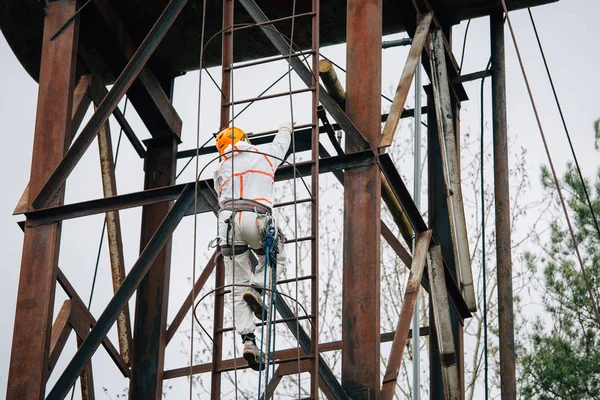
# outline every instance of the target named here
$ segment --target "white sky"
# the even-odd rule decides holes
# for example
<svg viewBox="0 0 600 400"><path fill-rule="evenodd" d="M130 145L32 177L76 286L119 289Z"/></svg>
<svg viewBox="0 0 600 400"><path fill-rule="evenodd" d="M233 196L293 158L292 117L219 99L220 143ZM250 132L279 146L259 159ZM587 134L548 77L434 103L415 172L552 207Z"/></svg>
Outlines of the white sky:
<svg viewBox="0 0 600 400"><path fill-rule="evenodd" d="M37 91L37 85L25 72L2 37L0 37L0 117L6 142L1 150L0 171L5 171L0 207L0 240L2 252L2 267L0 317L4 327L0 332L0 397L5 395L21 254L22 233L16 223L20 218L11 215L29 178ZM591 178L598 167L598 155L594 149L592 122L600 116L600 99L597 95L600 78L597 70L600 63L597 40L600 36L600 25L597 20L600 10L600 4L594 0L565 0L533 10L556 86L584 175ZM519 11L511 14L518 40L556 166L562 171L571 157L537 47L527 12ZM531 179L537 186L540 165L546 163L539 134L517 61L509 31L506 27L509 136L527 150ZM102 221L101 216L87 218L83 223L68 223L64 224L60 264L87 302ZM197 91L197 73L190 73L176 82L175 106L184 122L182 149L192 148L195 142ZM68 183L68 202L101 197L97 151L94 143ZM472 21L468 38L463 73L483 70L489 57L489 26L487 17ZM191 237L179 234L172 269L171 315L179 305L188 288L186 279L190 276ZM142 185L142 163L124 141L118 174L119 193L141 190ZM239 120L255 131L273 129L289 118L289 102L274 108L254 109ZM215 128L215 117L218 112L218 98L211 82L203 77L202 118L201 137L206 138ZM471 100L463 103L462 130L477 135L479 127L479 82L465 84ZM126 211L123 215L127 268L135 261L139 243L139 211ZM384 61L383 87L396 86L406 55L407 48L383 49ZM237 75L236 98L253 97L286 67L282 66L261 77ZM107 269L101 269L93 311L98 317L106 301L110 284ZM321 50L336 62L345 65L343 46ZM455 55L459 59L465 23L454 30ZM211 236L214 218L207 216L200 219L206 237ZM128 115L142 139L149 135L130 111ZM486 123L491 124L489 80L486 91ZM295 106L295 120L302 122L303 106L297 102ZM191 219L182 224L182 230L191 229ZM184 174L180 182L192 180L193 175ZM61 289L57 289L57 304L62 301ZM204 251L205 242L199 241L200 253ZM116 142L116 128L113 127L113 142ZM97 394L101 393L102 384L97 384ZM102 267L106 267L107 258L104 254ZM219 77L219 70L213 70L213 75ZM120 384L111 387L118 389Z"/></svg>

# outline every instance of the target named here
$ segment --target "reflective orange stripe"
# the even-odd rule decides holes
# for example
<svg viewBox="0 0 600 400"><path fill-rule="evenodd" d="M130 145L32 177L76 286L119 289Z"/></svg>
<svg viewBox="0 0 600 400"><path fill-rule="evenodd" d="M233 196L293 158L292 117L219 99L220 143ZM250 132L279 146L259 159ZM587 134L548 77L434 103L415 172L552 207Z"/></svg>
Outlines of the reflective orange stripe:
<svg viewBox="0 0 600 400"><path fill-rule="evenodd" d="M262 154L265 159L270 166L273 171L274 171L274 167L270 160L268 158L265 154ZM251 148L251 149L260 154L259 151L256 147Z"/></svg>
<svg viewBox="0 0 600 400"><path fill-rule="evenodd" d="M251 169L232 175L235 177L238 176L242 176L248 173L255 173L264 175L269 177L274 180L274 175L264 171ZM220 186L220 190L228 183L231 178L229 178L223 182Z"/></svg>
<svg viewBox="0 0 600 400"><path fill-rule="evenodd" d="M240 198L241 198L245 197L243 195L243 188L244 190L243 181L243 176L240 176Z"/></svg>
<svg viewBox="0 0 600 400"><path fill-rule="evenodd" d="M255 198L250 200L259 201L264 201L270 204L271 204L273 203L269 200L265 198Z"/></svg>

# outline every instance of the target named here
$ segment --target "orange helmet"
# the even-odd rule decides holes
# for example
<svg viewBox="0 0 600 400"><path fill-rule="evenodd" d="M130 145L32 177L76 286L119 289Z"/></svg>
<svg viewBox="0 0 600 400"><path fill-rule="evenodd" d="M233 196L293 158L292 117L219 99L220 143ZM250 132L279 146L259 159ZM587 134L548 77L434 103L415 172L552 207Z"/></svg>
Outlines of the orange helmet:
<svg viewBox="0 0 600 400"><path fill-rule="evenodd" d="M220 154L223 154L224 151L229 145L234 144L241 140L247 141L247 136L245 132L240 129L236 127L228 127L219 132L216 137L216 147Z"/></svg>

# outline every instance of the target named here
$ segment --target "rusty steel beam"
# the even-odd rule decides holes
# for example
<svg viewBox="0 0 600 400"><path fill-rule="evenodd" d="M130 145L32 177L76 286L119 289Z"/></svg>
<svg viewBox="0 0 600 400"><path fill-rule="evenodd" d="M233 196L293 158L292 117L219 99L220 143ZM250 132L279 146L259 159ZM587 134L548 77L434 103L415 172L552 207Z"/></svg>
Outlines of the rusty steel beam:
<svg viewBox="0 0 600 400"><path fill-rule="evenodd" d="M421 62L421 55L426 43L426 40L428 36L433 14L430 12L421 15L412 42L393 101L379 142L379 147L387 147L391 145L393 141L412 83L417 67L419 67Z"/></svg>
<svg viewBox="0 0 600 400"><path fill-rule="evenodd" d="M193 185L188 185L184 189L176 202L164 219L160 226L128 274L119 290L111 299L99 319L82 345L71 360L62 374L58 379L47 397L48 400L56 400L63 399L83 369L107 334L114 323L118 315L135 291L166 243L170 240L172 234L194 200L194 190Z"/></svg>
<svg viewBox="0 0 600 400"><path fill-rule="evenodd" d="M86 315L77 305L73 304L72 312L70 318L70 323L77 336L76 341L79 348L82 344L84 339L88 336L90 328ZM82 396L82 400L95 400L94 385L91 359L80 374L80 383Z"/></svg>
<svg viewBox="0 0 600 400"><path fill-rule="evenodd" d="M169 96L149 66L144 66L128 91L128 96L149 131L154 137L168 135L174 135L181 138L182 123L181 119L172 105ZM109 66L113 67L113 72L116 76L129 60L133 59L137 46L112 6L110 0L95 0L92 4L113 38L118 54L115 58L115 47L109 46L110 54L103 54ZM104 35L94 37L100 40L105 40ZM98 48L105 49L104 45Z"/></svg>
<svg viewBox="0 0 600 400"><path fill-rule="evenodd" d="M101 213L169 201L176 199L187 184L179 184L166 187L127 194L76 203L63 206L27 212L26 216L32 220L27 223L31 227L56 221L93 215ZM325 173L362 167L366 165L373 165L374 160L372 151L364 151L362 152L342 155L320 160L319 167L320 173ZM198 213L213 212L213 206L207 198L211 199L213 185L212 178L200 182ZM294 178L293 166L282 166L276 171L275 182ZM310 174L312 165L311 161L296 163L297 177L303 177ZM185 215L190 215L194 210L187 210Z"/></svg>
<svg viewBox="0 0 600 400"><path fill-rule="evenodd" d="M457 275L461 284L460 288L466 303L470 311L475 311L477 307L473 281L465 214L462 193L458 152L458 146L455 136L454 117L449 90L448 78L440 30L435 29L431 32L433 49L432 65L434 101L436 110L437 125L441 154L442 168L446 190L445 195L448 206L450 229L454 251L454 256Z"/></svg>
<svg viewBox="0 0 600 400"><path fill-rule="evenodd" d="M208 364L208 371L212 371L211 380L211 399L216 400L221 399L221 371L223 367L222 354L223 356L223 333L222 331L223 325L225 290L221 289L215 292L215 302L213 318L213 330L212 362ZM222 288L225 284L225 268L222 254L217 259L215 278L215 287ZM163 379L167 379L167 370ZM188 373L190 369L188 366Z"/></svg>
<svg viewBox="0 0 600 400"><path fill-rule="evenodd" d="M84 153L96 136L101 127L105 124L108 118L139 74L164 36L188 0L171 0L161 15L114 84L110 91L99 106L97 111L91 118L83 129L78 137L49 177L44 186L39 192L32 204L36 209L45 208L54 198Z"/></svg>
<svg viewBox="0 0 600 400"><path fill-rule="evenodd" d="M66 344L72 327L68 324L71 314L72 301L66 300L63 304L52 326L51 339L48 362L48 375L51 375L55 365Z"/></svg>
<svg viewBox="0 0 600 400"><path fill-rule="evenodd" d="M137 399L157 399L161 397L163 388L162 379L164 360L171 259L171 238L162 245L162 249L153 262L137 289L134 332L129 397ZM145 174L144 187L147 190L165 186L170 186L175 183L176 165L177 139L173 137L165 137L146 140L147 150L144 169ZM164 202L143 207L140 243L140 252L144 251L171 208L172 202Z"/></svg>
<svg viewBox="0 0 600 400"><path fill-rule="evenodd" d="M25 229L11 353L8 375L6 397L13 399L40 399L44 396L48 374L48 362L61 232L61 222ZM72 110L79 22L78 18L54 40L50 39L68 18L74 14L77 5L75 0L49 2L44 23L38 97L29 190L30 194L37 195L66 150L71 130ZM62 204L65 190L60 190L48 206L56 206ZM29 202L34 196L29 196Z"/></svg>
<svg viewBox="0 0 600 400"><path fill-rule="evenodd" d="M75 88L73 96L71 130L71 134L69 137L69 144L73 140L89 106L91 101L88 95L88 90L90 83L90 79L89 75L82 75L80 78ZM29 203L29 183L28 183L12 215L24 214L27 210L27 207Z"/></svg>
<svg viewBox="0 0 600 400"><path fill-rule="evenodd" d="M493 123L495 215L496 227L496 246L498 297L498 312L501 388L501 400L517 399L516 383L513 295L512 288L511 224L510 205L510 188L507 135L506 94L504 21L502 12L498 11L490 16L491 45L492 65L492 101Z"/></svg>
<svg viewBox="0 0 600 400"><path fill-rule="evenodd" d="M441 247L440 245L434 245L429 248L427 264L431 280L430 290L431 307L433 311L435 331L442 372L442 378L444 390L444 399L457 400L461 398L460 384L452 323L451 319L445 280Z"/></svg>
<svg viewBox="0 0 600 400"><path fill-rule="evenodd" d="M346 132L348 140L352 142L357 150L364 150L374 147L369 142L361 131L352 120L324 89L320 87L319 94L319 99L321 103L334 119L342 128ZM289 55L290 51L290 44L283 38L275 27L271 24L265 24L269 20L254 0L240 0L241 5L244 7L254 21L261 24L260 28L271 42L282 55ZM313 73L296 57L291 57L289 63L307 87L313 87ZM374 26L380 26L382 21L380 21Z"/></svg>
<svg viewBox="0 0 600 400"><path fill-rule="evenodd" d="M79 79L74 91L72 111L71 134L70 142L72 141L88 109L91 102L88 92L91 80L90 75L82 75Z"/></svg>
<svg viewBox="0 0 600 400"><path fill-rule="evenodd" d="M417 234L410 272L407 284L399 318L386 369L381 390L380 397L382 400L393 399L395 395L395 391L403 354L406 344L414 310L416 300L418 296L430 242L432 235L432 231L428 230Z"/></svg>
<svg viewBox="0 0 600 400"><path fill-rule="evenodd" d="M114 294L118 289L122 283L126 274L125 271L120 218L118 211L111 211L106 213L105 218L106 229L108 240L109 255L111 267L111 272ZM98 141L102 179L103 193L104 197L112 197L117 195L115 168L111 136L108 121L100 130L98 136ZM126 363L130 364L131 334L131 321L130 316L129 307L127 304L117 318L117 323L118 341L121 355Z"/></svg>
<svg viewBox="0 0 600 400"><path fill-rule="evenodd" d="M118 123L126 136L132 145L134 149L140 158L144 158L145 156L146 150L143 144L137 137L135 133L118 106L117 106L112 113ZM89 95L96 106L99 106L108 93L106 88L95 73L91 77Z"/></svg>
<svg viewBox="0 0 600 400"><path fill-rule="evenodd" d="M342 328L342 386L352 399L378 399L380 389L380 263L381 173L377 165L373 165L346 171L344 178L343 286L342 314L343 321ZM349 0L347 5L346 98L346 113L360 131L364 133L371 147L376 148L379 142L381 127L381 84L382 0ZM346 153L358 150L354 144L346 142Z"/></svg>
<svg viewBox="0 0 600 400"><path fill-rule="evenodd" d="M78 311L86 317L90 328L93 328L96 323L96 321L85 305L83 301L79 296L60 268L59 267L57 275L57 280L59 284L63 289L73 304L77 307ZM106 336L102 341L102 345L108 354L120 371L124 377L128 377L130 372L127 364L116 349L110 340Z"/></svg>
<svg viewBox="0 0 600 400"><path fill-rule="evenodd" d="M202 273L194 285L194 287L190 292L174 318L167 329L165 346L168 345L171 340L177 331L177 330L183 321L187 313L191 309L195 299L212 273L216 265L217 251L215 251L209 260Z"/></svg>

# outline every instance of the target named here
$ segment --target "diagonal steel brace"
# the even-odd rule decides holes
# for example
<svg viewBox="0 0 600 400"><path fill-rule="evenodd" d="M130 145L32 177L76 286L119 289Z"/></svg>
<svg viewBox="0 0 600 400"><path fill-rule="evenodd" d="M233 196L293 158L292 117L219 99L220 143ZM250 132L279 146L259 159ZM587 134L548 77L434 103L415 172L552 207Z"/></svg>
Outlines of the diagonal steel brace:
<svg viewBox="0 0 600 400"><path fill-rule="evenodd" d="M319 100L326 110L331 114L334 119L346 133L349 140L353 142L358 149L363 150L372 148L369 143L343 110L331 97L322 86L319 91ZM271 24L264 23L270 21L254 0L240 0L241 4L256 23L261 24L260 28L275 47L283 56L289 55L293 50L277 29ZM302 80L308 87L312 87L314 78L312 72L296 57L290 57L289 62L291 66ZM318 57L318 54L314 54L313 57Z"/></svg>

